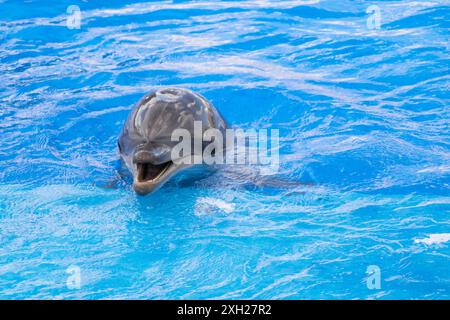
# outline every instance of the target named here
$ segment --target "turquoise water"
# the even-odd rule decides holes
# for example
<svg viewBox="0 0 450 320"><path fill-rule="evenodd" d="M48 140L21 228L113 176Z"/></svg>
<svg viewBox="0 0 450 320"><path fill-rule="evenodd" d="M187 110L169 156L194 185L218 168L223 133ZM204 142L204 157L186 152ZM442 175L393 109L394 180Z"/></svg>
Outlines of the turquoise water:
<svg viewBox="0 0 450 320"><path fill-rule="evenodd" d="M213 1L133 2L113 1L0 1L0 298L86 299L123 298L156 299L202 298L313 299L373 299L450 298L450 173L449 44L450 10L448 1ZM294 187L268 187L248 185L243 178L223 170L187 186L171 181L156 193L142 198L135 195L128 181L120 181L114 189L103 187L118 174L116 140L129 111L139 98L156 86L190 87L212 101L231 125L244 128L275 128L280 130L281 162L280 176L305 184ZM76 4L81 10L80 29L67 28L67 7ZM380 29L366 10L376 4L380 14ZM380 286L367 286L371 276L379 276ZM366 274L368 266L379 268L380 274Z"/></svg>

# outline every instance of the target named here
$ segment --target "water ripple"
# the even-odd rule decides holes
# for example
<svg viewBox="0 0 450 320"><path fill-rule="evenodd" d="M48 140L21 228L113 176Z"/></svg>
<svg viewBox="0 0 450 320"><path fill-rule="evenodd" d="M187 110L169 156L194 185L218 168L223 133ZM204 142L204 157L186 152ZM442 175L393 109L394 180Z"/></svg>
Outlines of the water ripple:
<svg viewBox="0 0 450 320"><path fill-rule="evenodd" d="M106 3L81 2L81 29L67 29L67 8L71 3L0 1L0 106L0 298L147 298L237 298L280 299L305 298L359 299L448 298L450 185L449 32L449 1L386 1L374 3L381 11L381 29L368 29L367 1L176 1L130 2L113 0ZM151 88L168 85L191 88L208 97L234 128L279 128L281 165L278 183L266 185L248 183L259 179L252 168L227 167L189 185L172 180L156 194L137 198L127 181L119 181L113 189L105 189L117 175L116 141L129 110ZM371 264L381 267L382 289L373 291L366 286L367 269ZM69 289L66 284L69 266L79 266L82 278L81 289Z"/></svg>

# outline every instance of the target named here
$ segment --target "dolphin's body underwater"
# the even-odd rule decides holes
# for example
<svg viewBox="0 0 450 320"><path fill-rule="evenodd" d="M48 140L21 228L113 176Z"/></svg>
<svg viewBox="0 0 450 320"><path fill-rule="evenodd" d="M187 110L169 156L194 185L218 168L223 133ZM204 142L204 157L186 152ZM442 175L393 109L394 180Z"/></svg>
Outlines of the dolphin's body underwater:
<svg viewBox="0 0 450 320"><path fill-rule="evenodd" d="M165 183L175 174L191 165L180 163L173 158L172 150L180 141L172 141L172 133L177 129L186 129L194 139L194 121L201 121L203 133L209 129L219 129L225 136L226 123L213 105L200 95L185 89L175 88L162 88L149 93L141 99L131 112L125 124L118 141L119 152L122 159L133 176L133 187L136 192L143 195L153 192Z"/></svg>

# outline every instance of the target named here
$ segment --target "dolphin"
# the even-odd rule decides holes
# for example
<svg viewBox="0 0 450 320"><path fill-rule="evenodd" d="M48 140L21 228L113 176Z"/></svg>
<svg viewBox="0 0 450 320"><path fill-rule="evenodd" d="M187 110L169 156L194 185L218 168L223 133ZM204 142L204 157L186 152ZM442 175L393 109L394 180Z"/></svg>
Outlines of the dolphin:
<svg viewBox="0 0 450 320"><path fill-rule="evenodd" d="M209 129L216 129L225 135L226 123L215 107L202 96L189 90L180 88L159 88L145 95L130 112L118 140L118 145L120 157L133 176L133 188L137 194L144 195L155 191L177 173L194 165L184 163L175 159L172 150L180 141L172 141L172 135L175 129L186 129L194 140L194 121L200 121L202 125L202 134ZM202 143L202 148L206 147Z"/></svg>

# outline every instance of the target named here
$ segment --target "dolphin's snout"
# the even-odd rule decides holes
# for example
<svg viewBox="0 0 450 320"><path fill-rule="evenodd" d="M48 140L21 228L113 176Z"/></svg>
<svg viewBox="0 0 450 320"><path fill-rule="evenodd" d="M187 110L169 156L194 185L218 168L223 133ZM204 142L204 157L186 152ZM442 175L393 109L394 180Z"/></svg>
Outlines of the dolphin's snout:
<svg viewBox="0 0 450 320"><path fill-rule="evenodd" d="M139 150L134 154L133 158L133 162L136 163L154 163L156 159L156 158L152 153L146 150Z"/></svg>
<svg viewBox="0 0 450 320"><path fill-rule="evenodd" d="M133 163L144 163L159 164L167 162L171 160L171 148L167 145L159 143L153 142L148 142L148 143L138 146L135 151L133 157Z"/></svg>
<svg viewBox="0 0 450 320"><path fill-rule="evenodd" d="M136 193L143 195L150 193L154 191L165 182L172 171L176 168L171 161L162 164L156 165L149 162L139 162L135 163L135 168L133 176L133 187Z"/></svg>
<svg viewBox="0 0 450 320"><path fill-rule="evenodd" d="M133 188L136 193L140 195L146 195L154 191L158 186L157 184L154 184L146 182L141 182L135 181L133 184Z"/></svg>

